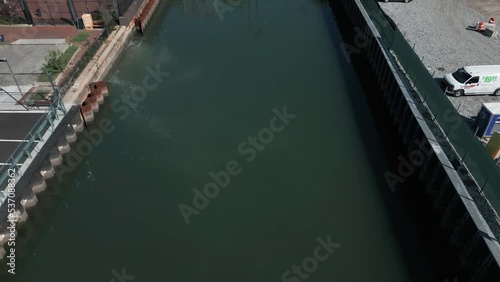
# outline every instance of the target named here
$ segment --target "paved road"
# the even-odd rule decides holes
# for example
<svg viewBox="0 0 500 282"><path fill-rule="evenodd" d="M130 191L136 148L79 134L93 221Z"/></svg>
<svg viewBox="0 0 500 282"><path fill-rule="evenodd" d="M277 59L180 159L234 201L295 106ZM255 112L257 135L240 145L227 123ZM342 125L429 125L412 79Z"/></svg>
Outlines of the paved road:
<svg viewBox="0 0 500 282"><path fill-rule="evenodd" d="M5 113L0 111L0 163L6 162L7 160L20 143L19 141L25 139L27 134L32 128L39 120L43 114L43 113L31 111L29 112Z"/></svg>

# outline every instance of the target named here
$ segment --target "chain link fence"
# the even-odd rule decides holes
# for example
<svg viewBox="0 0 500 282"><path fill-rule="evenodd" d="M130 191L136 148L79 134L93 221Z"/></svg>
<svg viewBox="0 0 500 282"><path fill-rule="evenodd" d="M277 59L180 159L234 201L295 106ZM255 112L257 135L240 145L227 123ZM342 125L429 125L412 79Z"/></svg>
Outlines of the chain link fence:
<svg viewBox="0 0 500 282"><path fill-rule="evenodd" d="M63 73L63 78L59 82L57 86L60 92L63 95L72 87L75 81L79 76L94 56L113 30L116 25L116 21L112 20L104 26L104 27L101 33L93 42L89 43L84 47L87 48L80 59L67 71Z"/></svg>
<svg viewBox="0 0 500 282"><path fill-rule="evenodd" d="M29 24L30 20L26 18L26 16L24 13L19 1L15 0L0 1L0 24L4 25L23 24Z"/></svg>
<svg viewBox="0 0 500 282"><path fill-rule="evenodd" d="M135 0L71 0L67 1L61 0L4 0L0 2L0 24L10 25L15 24L53 25L75 25L77 18L79 18L85 13L89 13L94 15L98 14L97 11L103 8L109 10L116 20L125 13Z"/></svg>
<svg viewBox="0 0 500 282"><path fill-rule="evenodd" d="M499 215L500 213L500 171L495 162L486 151L483 144L476 138L474 133L466 123L446 96L441 88L433 78L418 56L394 23L390 22L381 10L375 0L361 0L380 34L391 51L397 58L400 65L412 82L419 93L421 99L426 105L434 116L433 118L440 127L458 155L459 161L463 163L474 179L477 185L484 193Z"/></svg>

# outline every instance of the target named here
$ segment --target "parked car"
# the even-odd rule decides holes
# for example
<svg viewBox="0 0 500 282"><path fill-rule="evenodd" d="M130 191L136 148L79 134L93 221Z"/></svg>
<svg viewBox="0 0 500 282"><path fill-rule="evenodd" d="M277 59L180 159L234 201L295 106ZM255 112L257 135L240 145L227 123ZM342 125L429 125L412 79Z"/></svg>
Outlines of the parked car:
<svg viewBox="0 0 500 282"><path fill-rule="evenodd" d="M461 68L451 74L447 74L442 78L441 84L447 94L450 94L456 97L464 95L482 95L486 94L491 95L500 96L500 72L500 65L486 65L484 66L468 66Z"/></svg>

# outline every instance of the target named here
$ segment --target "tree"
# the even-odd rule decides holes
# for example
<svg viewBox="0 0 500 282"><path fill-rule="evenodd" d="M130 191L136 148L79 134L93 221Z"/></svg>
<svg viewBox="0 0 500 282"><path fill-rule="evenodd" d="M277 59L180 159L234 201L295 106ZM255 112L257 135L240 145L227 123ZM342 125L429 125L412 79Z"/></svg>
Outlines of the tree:
<svg viewBox="0 0 500 282"><path fill-rule="evenodd" d="M47 56L46 59L46 63L45 63L43 68L44 72L49 74L52 76L54 76L60 73L64 70L64 66L62 58L62 52L58 50L51 50Z"/></svg>

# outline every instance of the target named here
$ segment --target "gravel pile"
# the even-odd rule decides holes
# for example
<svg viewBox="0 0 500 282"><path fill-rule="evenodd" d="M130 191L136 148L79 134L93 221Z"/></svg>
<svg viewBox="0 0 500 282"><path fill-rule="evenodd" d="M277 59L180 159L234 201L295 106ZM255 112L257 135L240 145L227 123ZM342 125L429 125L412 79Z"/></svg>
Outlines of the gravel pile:
<svg viewBox="0 0 500 282"><path fill-rule="evenodd" d="M415 0L408 3L387 2L389 3L380 2L380 6L388 16L392 18L406 38L415 51L423 60L430 73L434 73L434 78L442 78L444 74L452 72L460 67L470 65L500 65L500 37L487 37L478 32L467 30L467 27L479 21L487 21L490 16L481 14L468 6L465 0ZM469 96L467 97L448 97L452 103L469 124L473 124L483 102L500 102L500 97L488 96ZM496 5L500 6L500 2Z"/></svg>

